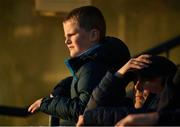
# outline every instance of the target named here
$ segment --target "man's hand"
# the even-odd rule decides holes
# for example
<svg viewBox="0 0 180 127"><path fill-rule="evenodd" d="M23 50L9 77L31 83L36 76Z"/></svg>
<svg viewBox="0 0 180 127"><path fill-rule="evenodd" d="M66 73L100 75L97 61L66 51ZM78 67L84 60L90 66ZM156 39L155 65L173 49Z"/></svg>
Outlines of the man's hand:
<svg viewBox="0 0 180 127"><path fill-rule="evenodd" d="M33 113L38 110L41 104L42 100L42 98L41 98L37 100L31 105L30 106L28 109L28 112Z"/></svg>
<svg viewBox="0 0 180 127"><path fill-rule="evenodd" d="M84 125L84 119L83 115L80 115L78 119L78 121L76 125L76 127L79 127Z"/></svg>
<svg viewBox="0 0 180 127"><path fill-rule="evenodd" d="M141 69L147 67L148 67L148 65L152 62L148 59L152 56L151 55L143 54L145 55L141 55L136 58L132 58L122 67L115 73L117 76L120 75L118 76L122 75L122 76L127 72L132 69Z"/></svg>
<svg viewBox="0 0 180 127"><path fill-rule="evenodd" d="M148 126L156 124L156 123L158 120L159 116L157 112L153 112L155 113L151 113L135 114L131 114L127 116L123 119L121 120L117 123L116 123L115 127L132 126L132 125L135 126Z"/></svg>

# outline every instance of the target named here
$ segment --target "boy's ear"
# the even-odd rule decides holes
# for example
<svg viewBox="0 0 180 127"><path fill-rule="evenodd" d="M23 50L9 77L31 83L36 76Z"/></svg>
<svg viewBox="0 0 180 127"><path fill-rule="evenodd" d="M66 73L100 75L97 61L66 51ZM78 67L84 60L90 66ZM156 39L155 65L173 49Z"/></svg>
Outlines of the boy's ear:
<svg viewBox="0 0 180 127"><path fill-rule="evenodd" d="M100 33L99 30L95 29L92 29L90 34L90 38L92 42L96 42L99 41L100 37Z"/></svg>

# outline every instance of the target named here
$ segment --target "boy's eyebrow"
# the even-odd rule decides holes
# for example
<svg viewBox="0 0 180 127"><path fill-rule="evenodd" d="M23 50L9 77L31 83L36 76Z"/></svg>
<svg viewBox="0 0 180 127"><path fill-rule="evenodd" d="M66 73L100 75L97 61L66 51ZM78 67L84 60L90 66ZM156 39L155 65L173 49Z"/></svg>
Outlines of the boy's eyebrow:
<svg viewBox="0 0 180 127"><path fill-rule="evenodd" d="M68 33L67 36L71 36L77 34L75 32L73 33Z"/></svg>

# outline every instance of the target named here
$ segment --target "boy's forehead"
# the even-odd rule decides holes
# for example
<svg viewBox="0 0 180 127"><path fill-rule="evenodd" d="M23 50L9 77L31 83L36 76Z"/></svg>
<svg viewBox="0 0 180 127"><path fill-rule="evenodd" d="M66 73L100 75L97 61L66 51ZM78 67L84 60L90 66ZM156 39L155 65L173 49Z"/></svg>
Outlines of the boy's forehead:
<svg viewBox="0 0 180 127"><path fill-rule="evenodd" d="M68 19L64 21L63 20L63 24L69 22L79 24L79 22L77 18L78 17L72 17Z"/></svg>
<svg viewBox="0 0 180 127"><path fill-rule="evenodd" d="M76 24L78 25L79 24L77 20L78 19L72 18L70 19L69 19L63 22L63 24L69 24L67 23Z"/></svg>
<svg viewBox="0 0 180 127"><path fill-rule="evenodd" d="M73 31L80 28L78 23L72 20L68 20L65 22L63 22L63 26L65 30L66 29L68 31L72 31L73 29Z"/></svg>

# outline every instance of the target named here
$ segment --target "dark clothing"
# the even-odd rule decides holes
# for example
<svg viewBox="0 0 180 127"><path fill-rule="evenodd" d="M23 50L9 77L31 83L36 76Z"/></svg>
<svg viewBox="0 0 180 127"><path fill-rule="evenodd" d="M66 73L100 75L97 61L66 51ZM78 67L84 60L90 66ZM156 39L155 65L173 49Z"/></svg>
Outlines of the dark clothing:
<svg viewBox="0 0 180 127"><path fill-rule="evenodd" d="M146 106L142 108L138 109L136 109L132 106L124 106L114 107L110 106L106 107L96 107L98 108L88 110L84 112L84 123L85 127L86 125L90 126L88 125L94 126L92 125L99 126L110 126L114 125L120 120L127 116L129 114L145 113L155 111L154 107L158 104L155 104L154 106L153 102L155 102L157 98L155 97L157 96L151 96L146 103L148 106L146 108ZM151 104L149 105L147 104Z"/></svg>
<svg viewBox="0 0 180 127"><path fill-rule="evenodd" d="M58 94L52 98L48 97L44 98L42 102L40 107L40 111L47 113L65 120L69 120L73 122L77 121L79 115L83 113L86 106L89 100L91 94L94 88L98 85L102 78L105 74L107 70L116 71L117 69L128 61L130 57L129 51L125 44L120 40L116 38L108 37L106 37L104 41L99 44L101 45L92 50L88 51L84 53L78 57L69 59L67 62L67 64L69 68L73 75L73 77L72 82L67 81L68 83L65 89L67 89L64 91L60 89L63 89L63 87L55 92L60 94L58 96ZM62 91L66 95L62 95L61 91Z"/></svg>
<svg viewBox="0 0 180 127"><path fill-rule="evenodd" d="M173 125L179 126L180 124L180 101L179 103L180 94L179 90L180 90L179 88L175 88L177 89L173 91L176 91L172 93L174 94L169 97L167 97L168 95L166 97L168 98L164 101L169 103L166 103L166 107L165 105L162 109L158 109L159 117L159 119L156 125L161 126L175 126ZM162 103L163 102L159 103L162 104ZM178 93L177 91L178 89Z"/></svg>
<svg viewBox="0 0 180 127"><path fill-rule="evenodd" d="M159 96L159 95L151 93L149 93L148 98L147 96L146 100L143 105L141 109L140 107L140 112L138 113L152 112L157 110L160 97Z"/></svg>
<svg viewBox="0 0 180 127"><path fill-rule="evenodd" d="M125 97L126 95L126 86L129 82L128 77L127 78L123 77L118 77L113 74L115 73L107 72L103 79L101 81L99 85L94 89L91 97L87 105L86 110L87 110L102 106L112 106L110 107L119 106L133 106L132 100L129 99Z"/></svg>
<svg viewBox="0 0 180 127"><path fill-rule="evenodd" d="M101 81L99 85L94 89L91 97L87 105L87 107L84 113L84 125L93 125L100 126L104 125L109 126L115 125L116 122L123 118L127 115L130 114L155 111L157 108L157 104L159 100L158 96L154 94L150 94L147 99L145 103L141 109L135 109L133 105L133 101L129 98L126 97L125 90L126 86L129 82L130 81L129 77L131 76L127 75L123 76L125 77L118 77L113 74L114 73L107 72L103 79Z"/></svg>
<svg viewBox="0 0 180 127"><path fill-rule="evenodd" d="M70 94L71 83L73 79L73 78L74 77L70 76L66 78L61 80L54 88L51 93L53 96L61 96L70 97L71 92Z"/></svg>
<svg viewBox="0 0 180 127"><path fill-rule="evenodd" d="M164 90L163 91L161 95L160 101L158 109L159 117L158 123L156 125L164 126L164 125L168 126L169 125L180 125L180 100L179 102L180 94L180 66L178 66L177 71L173 79L171 79L171 78L166 81L166 85Z"/></svg>
<svg viewBox="0 0 180 127"><path fill-rule="evenodd" d="M159 113L159 119L157 124L155 125L162 126L179 126L180 124L180 108L175 108L177 109L166 110L157 112Z"/></svg>
<svg viewBox="0 0 180 127"><path fill-rule="evenodd" d="M97 108L89 110L86 111L84 115L84 125L87 126L85 125L92 126L111 126L116 124L114 123L116 123L121 119L128 115L130 111L129 112L129 108L125 107L97 107Z"/></svg>
<svg viewBox="0 0 180 127"><path fill-rule="evenodd" d="M114 125L118 120L123 118L133 109L133 102L130 98L126 98L126 92L125 90L126 86L129 82L128 77L118 77L113 74L115 73L107 72L103 79L101 81L99 85L94 89L91 97L87 105L86 109L84 113L84 125L94 125L99 126L103 125L110 126Z"/></svg>
<svg viewBox="0 0 180 127"><path fill-rule="evenodd" d="M177 97L179 98L180 93L178 87L172 83L171 78L173 75L176 69L175 65L170 61L166 61L166 59L164 58L154 57L158 59L153 61L155 61L154 65L151 65L151 68L148 68L142 69L145 70L142 76L145 77L150 77L156 73L160 73L162 72L155 67L160 67L160 65L164 65L172 69L167 71L165 75L167 75L166 80L168 81L163 85L165 85L164 92L162 92L164 96L160 95L162 96L156 95L151 93L146 100L142 108L138 109L136 109L133 107L124 106L122 105L127 103L121 103L124 96L125 88L127 84L128 81L130 81L131 77L128 73L123 77L121 77L117 78L113 73L111 74L106 74L105 76L99 85L93 92L89 102L88 101L88 106L84 113L84 125L113 125L118 121L120 120L128 114L132 114L143 113L158 111L160 112L160 117L159 125L163 125L161 120L168 118L167 122L168 121L176 122L175 121L174 119L178 120L180 117L176 117L174 116L179 116L179 104L180 104L177 99ZM119 98L111 98L110 97L112 93L117 93L118 91L119 89ZM115 105L108 102L113 102L114 99L117 101L114 101L117 104ZM173 115L171 116L170 120L168 115ZM150 74L146 73L148 72L153 72ZM101 108L98 106L107 106L105 107L101 107ZM115 106L120 105L119 108ZM154 71L150 70L154 68ZM165 116L161 116L161 115L165 114ZM178 110L173 110L174 108ZM126 77L130 77L129 79ZM174 122L173 124L170 125L174 125ZM140 71L143 72L142 70Z"/></svg>

